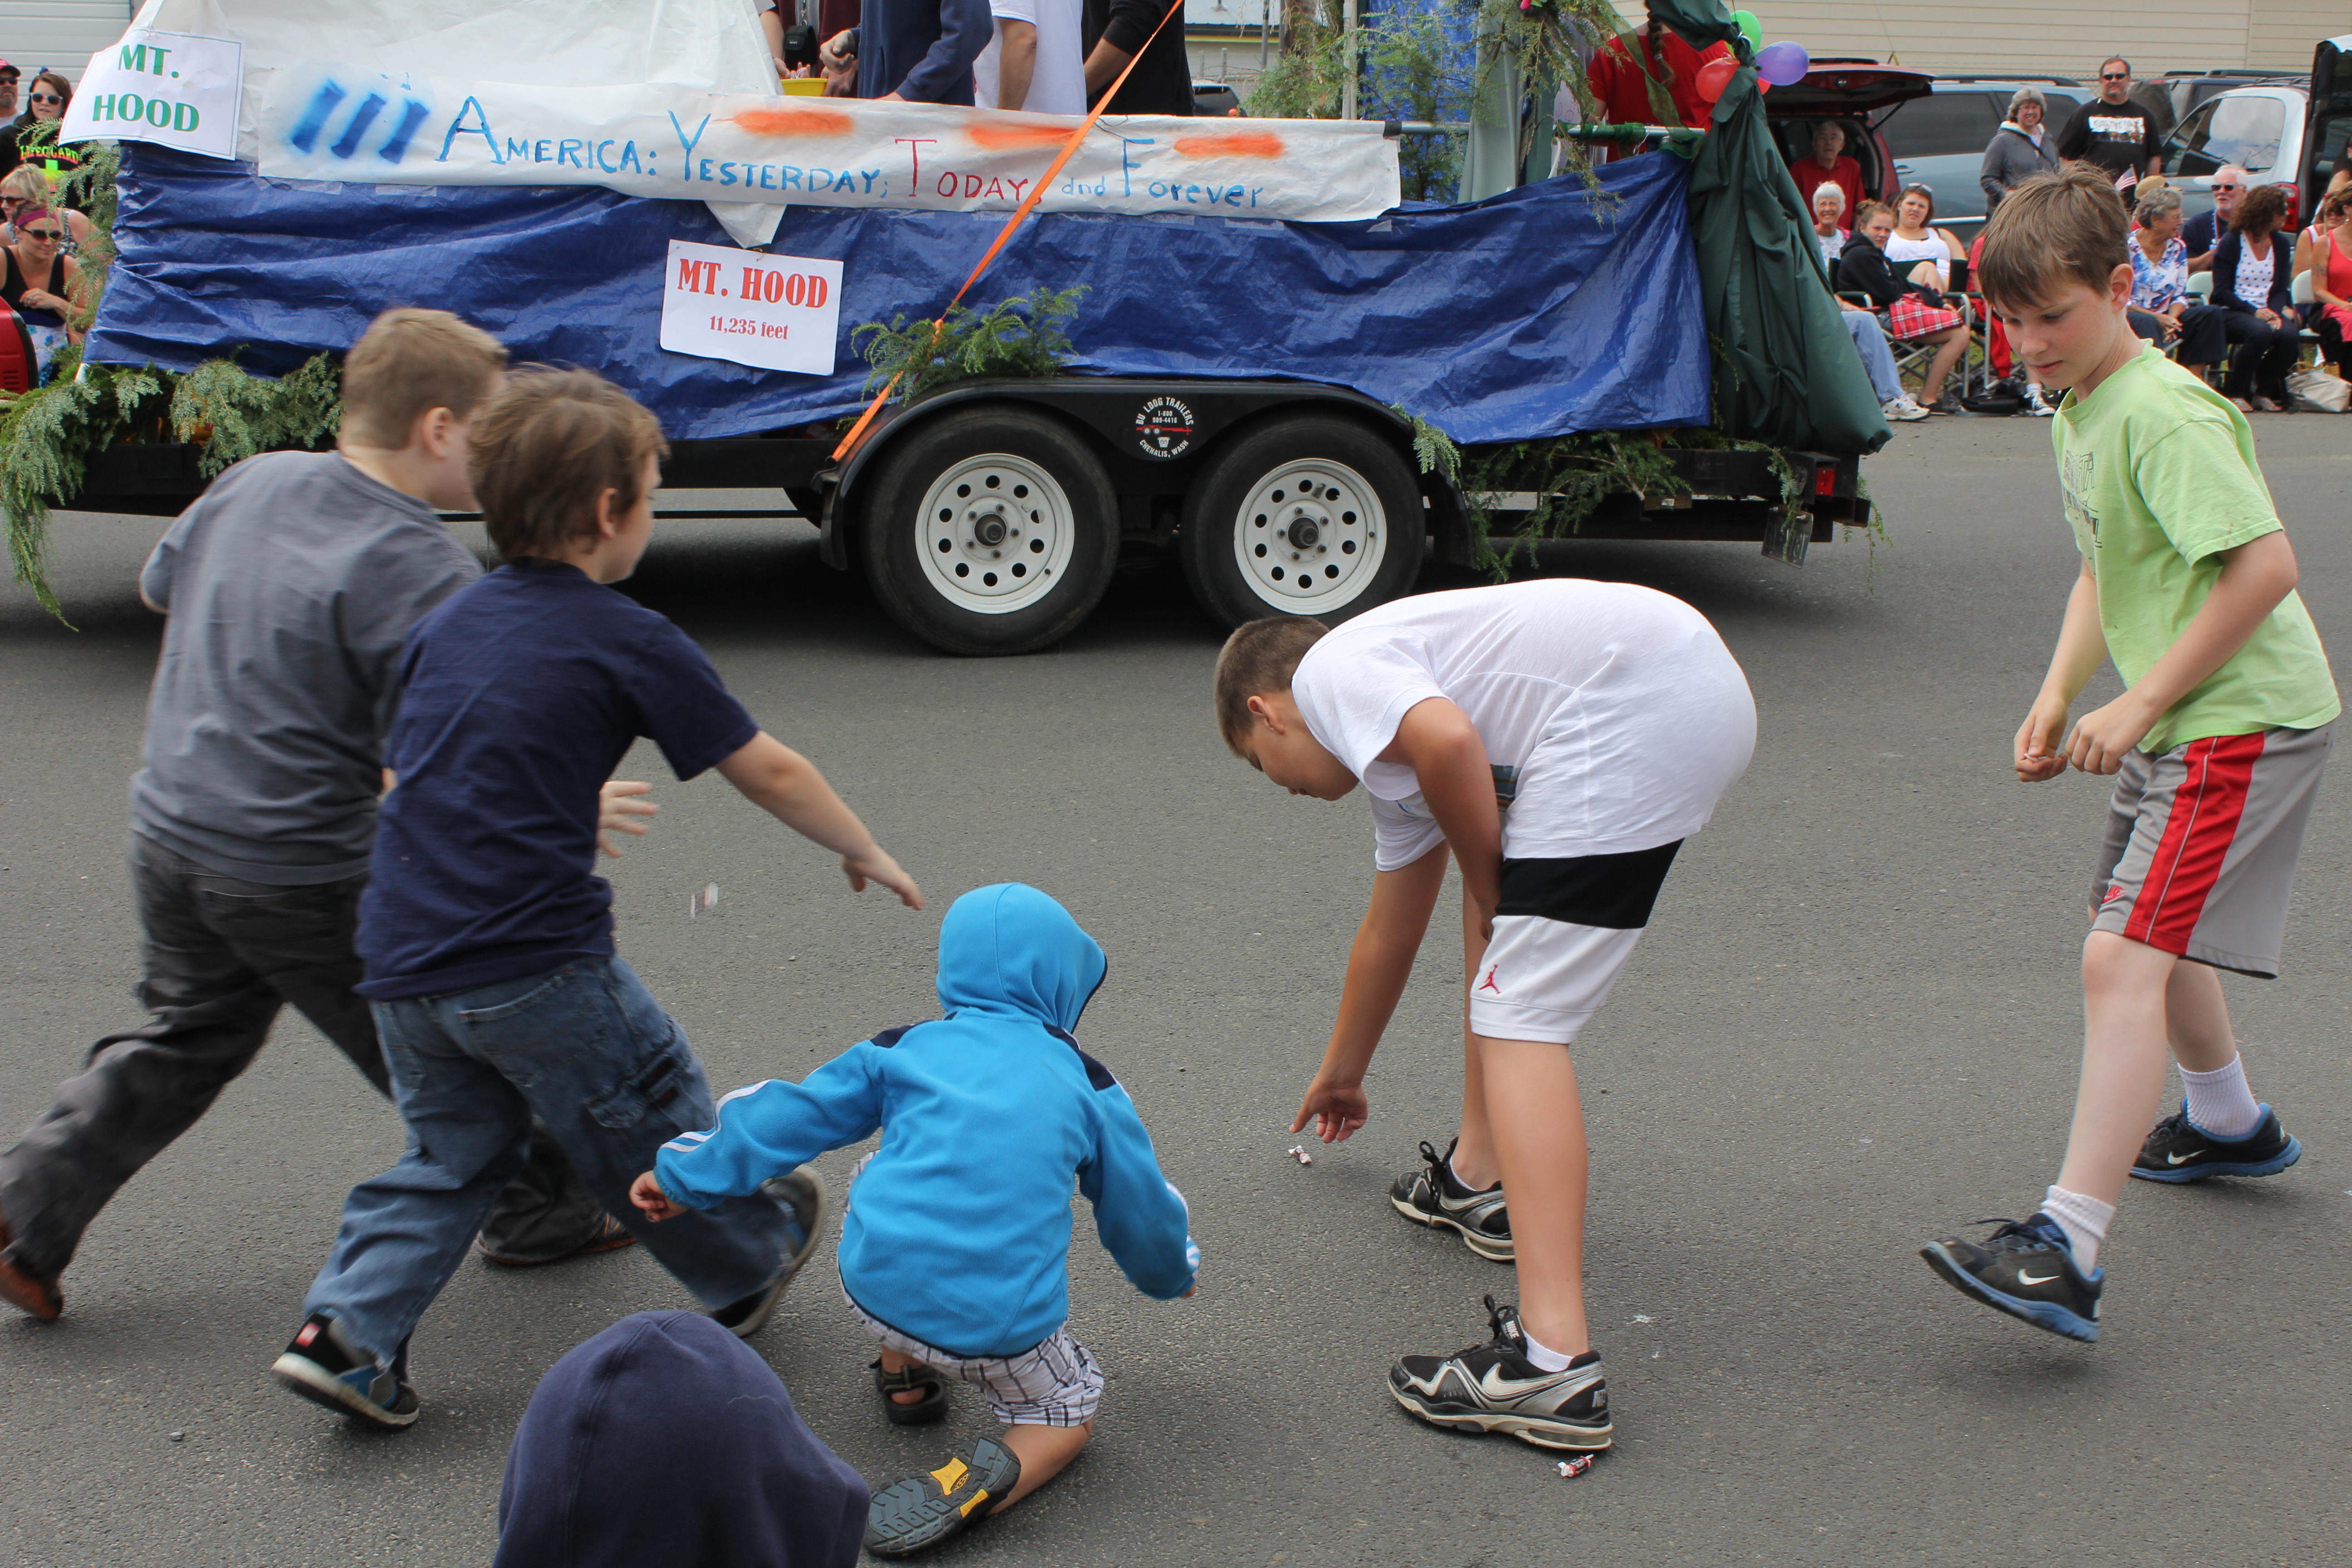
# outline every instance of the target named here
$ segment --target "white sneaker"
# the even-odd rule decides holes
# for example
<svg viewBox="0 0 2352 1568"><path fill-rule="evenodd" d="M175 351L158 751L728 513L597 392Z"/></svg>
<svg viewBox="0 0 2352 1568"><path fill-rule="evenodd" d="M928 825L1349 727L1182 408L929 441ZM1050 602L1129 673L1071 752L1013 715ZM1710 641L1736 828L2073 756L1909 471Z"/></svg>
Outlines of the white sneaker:
<svg viewBox="0 0 2352 1568"><path fill-rule="evenodd" d="M2025 411L2029 416L2036 417L2053 417L2057 409L2045 399L2040 386L2028 385L2024 398Z"/></svg>
<svg viewBox="0 0 2352 1568"><path fill-rule="evenodd" d="M1929 410L1906 395L1883 404L1882 411L1885 417L1894 421L1912 422L1929 418Z"/></svg>

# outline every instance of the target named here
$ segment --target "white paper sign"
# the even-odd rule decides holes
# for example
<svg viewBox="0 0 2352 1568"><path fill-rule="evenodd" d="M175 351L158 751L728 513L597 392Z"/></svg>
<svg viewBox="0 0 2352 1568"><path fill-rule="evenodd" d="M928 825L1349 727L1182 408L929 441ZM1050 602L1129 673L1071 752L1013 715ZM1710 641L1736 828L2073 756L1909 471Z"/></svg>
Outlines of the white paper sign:
<svg viewBox="0 0 2352 1568"><path fill-rule="evenodd" d="M243 86L243 45L236 40L133 28L112 47L93 55L59 129L62 142L144 140L220 159L235 159Z"/></svg>
<svg viewBox="0 0 2352 1568"><path fill-rule="evenodd" d="M659 342L664 350L788 372L828 376L835 370L843 266L840 261L789 257L672 240L668 246Z"/></svg>

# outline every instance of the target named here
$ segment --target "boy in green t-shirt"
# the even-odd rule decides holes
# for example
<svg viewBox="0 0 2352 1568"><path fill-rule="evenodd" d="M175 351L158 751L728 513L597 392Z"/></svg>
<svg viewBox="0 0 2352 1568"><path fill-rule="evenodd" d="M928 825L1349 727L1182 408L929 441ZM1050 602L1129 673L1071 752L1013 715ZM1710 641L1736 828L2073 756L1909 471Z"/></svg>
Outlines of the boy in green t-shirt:
<svg viewBox="0 0 2352 1568"><path fill-rule="evenodd" d="M2063 1336L2095 1341L2104 1277L2096 1255L2128 1176L2163 1182L2273 1174L2296 1163L2301 1148L2248 1090L2217 971L2275 977L2294 866L2340 705L2324 650L2296 588L2297 564L2258 468L2247 422L2227 401L2135 337L2125 315L2132 284L2125 213L2104 176L2075 164L2013 188L1988 226L1978 278L2013 348L2042 386L2071 388L2053 426L2066 514L2084 558L2044 683L2014 742L2017 774L2032 783L2077 770L2118 776L2091 895L2093 922L2083 957L2087 1035L2074 1119L2060 1178L2027 1222L2003 1222L1984 1240L1938 1239L1921 1254L1948 1282L1986 1304ZM2110 656L2128 689L2065 731L2073 699ZM2185 1082L2182 1110L2148 1129L2162 1099L2168 1044Z"/></svg>

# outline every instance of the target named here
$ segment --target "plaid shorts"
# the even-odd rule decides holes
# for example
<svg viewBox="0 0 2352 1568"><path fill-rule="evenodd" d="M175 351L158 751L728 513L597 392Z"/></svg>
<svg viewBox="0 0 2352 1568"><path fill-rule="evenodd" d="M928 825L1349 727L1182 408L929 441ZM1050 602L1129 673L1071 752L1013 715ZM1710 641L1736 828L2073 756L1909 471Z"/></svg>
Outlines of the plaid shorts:
<svg viewBox="0 0 2352 1568"><path fill-rule="evenodd" d="M871 1314L843 1288L845 1299L868 1331L888 1350L914 1358L940 1373L980 1387L997 1419L1006 1425L1082 1426L1095 1419L1105 1380L1092 1355L1063 1328L1035 1346L1009 1357L959 1357L905 1334Z"/></svg>
<svg viewBox="0 0 2352 1568"><path fill-rule="evenodd" d="M1891 334L1900 341L1910 342L1961 323L1961 317L1952 310L1929 304L1917 295L1906 293L1895 300L1889 310L1888 324Z"/></svg>

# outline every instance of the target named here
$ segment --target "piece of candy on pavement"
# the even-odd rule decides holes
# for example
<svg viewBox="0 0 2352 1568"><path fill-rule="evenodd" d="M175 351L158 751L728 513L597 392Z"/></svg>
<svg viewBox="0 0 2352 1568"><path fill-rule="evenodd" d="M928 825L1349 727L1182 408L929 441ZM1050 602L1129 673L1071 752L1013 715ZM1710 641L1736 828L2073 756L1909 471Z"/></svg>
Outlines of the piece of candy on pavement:
<svg viewBox="0 0 2352 1568"><path fill-rule="evenodd" d="M1303 1145L1293 1145L1286 1152L1297 1160L1301 1165L1311 1165L1313 1162L1311 1154Z"/></svg>
<svg viewBox="0 0 2352 1568"><path fill-rule="evenodd" d="M689 898L689 919L695 918L703 912L714 909L719 900L719 889L716 883L711 883Z"/></svg>
<svg viewBox="0 0 2352 1568"><path fill-rule="evenodd" d="M1559 1462L1556 1468L1559 1474L1562 1479L1571 1479L1591 1468L1595 1461L1593 1456L1587 1454Z"/></svg>

